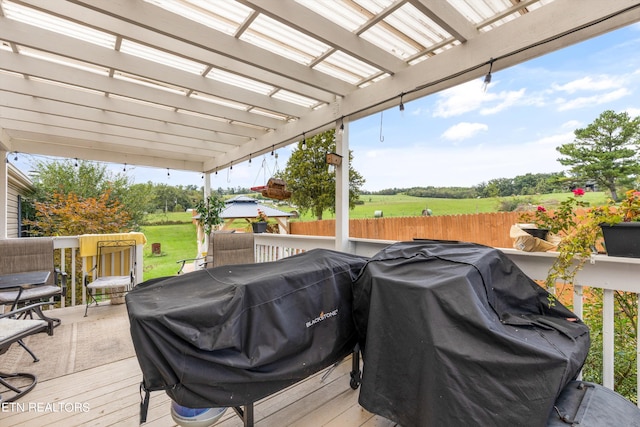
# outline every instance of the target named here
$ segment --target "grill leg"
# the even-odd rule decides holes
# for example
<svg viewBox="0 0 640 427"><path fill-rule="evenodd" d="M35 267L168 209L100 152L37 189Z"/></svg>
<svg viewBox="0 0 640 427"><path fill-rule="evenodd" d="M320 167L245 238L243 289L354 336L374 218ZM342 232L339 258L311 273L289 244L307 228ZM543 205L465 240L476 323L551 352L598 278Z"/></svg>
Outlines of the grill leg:
<svg viewBox="0 0 640 427"><path fill-rule="evenodd" d="M240 407L232 407L236 413L243 421L244 427L254 427L254 410L253 403L244 406L244 409Z"/></svg>
<svg viewBox="0 0 640 427"><path fill-rule="evenodd" d="M352 370L350 374L351 378L350 383L350 387L354 390L358 389L360 385L361 381L360 360L360 351L359 346L357 343L352 354Z"/></svg>

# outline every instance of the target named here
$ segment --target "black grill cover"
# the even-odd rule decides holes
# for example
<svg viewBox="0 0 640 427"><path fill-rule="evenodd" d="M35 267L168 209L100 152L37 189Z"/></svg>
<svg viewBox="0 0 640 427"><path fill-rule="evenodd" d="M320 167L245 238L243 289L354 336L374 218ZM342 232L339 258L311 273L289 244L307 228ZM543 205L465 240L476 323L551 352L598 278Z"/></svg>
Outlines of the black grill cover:
<svg viewBox="0 0 640 427"><path fill-rule="evenodd" d="M165 389L171 398L181 405L195 408L245 405L284 388L342 359L352 351L357 341L352 315L352 282L366 262L365 258L333 251L316 249L275 262L224 266L199 271L179 276L145 282L133 289L126 297L132 338L147 391Z"/></svg>
<svg viewBox="0 0 640 427"><path fill-rule="evenodd" d="M499 250L474 244L435 242L404 242L390 246L373 257L354 284L354 315L364 359L363 376L359 401L364 408L405 426L544 426L555 401L564 386L576 376L584 363L590 343L588 329L580 320L528 277Z"/></svg>

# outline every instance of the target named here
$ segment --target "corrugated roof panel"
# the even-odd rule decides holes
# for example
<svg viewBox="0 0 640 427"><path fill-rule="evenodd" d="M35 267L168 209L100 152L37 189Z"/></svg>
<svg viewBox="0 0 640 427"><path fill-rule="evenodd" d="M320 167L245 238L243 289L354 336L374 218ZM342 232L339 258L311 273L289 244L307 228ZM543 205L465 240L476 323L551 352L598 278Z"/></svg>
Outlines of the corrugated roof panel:
<svg viewBox="0 0 640 427"><path fill-rule="evenodd" d="M246 31L241 35L240 39L302 64L309 65L316 58L320 56L329 50L329 46L290 27L263 15L261 15L254 20Z"/></svg>
<svg viewBox="0 0 640 427"><path fill-rule="evenodd" d="M205 77L224 83L228 84L264 95L270 94L275 88L272 86L232 73L219 69L213 68Z"/></svg>
<svg viewBox="0 0 640 427"><path fill-rule="evenodd" d="M320 101L300 95L284 90L279 90L271 96L274 98L289 102L299 105L311 108L316 106Z"/></svg>
<svg viewBox="0 0 640 427"><path fill-rule="evenodd" d="M113 49L115 45L116 36L64 19L27 7L8 1L3 1L3 12L7 18L71 37L101 46Z"/></svg>
<svg viewBox="0 0 640 427"><path fill-rule="evenodd" d="M147 2L153 4L171 12L201 24L229 35L234 35L238 28L247 18L253 11L253 10L233 0L218 0L214 1L208 0L144 0Z"/></svg>
<svg viewBox="0 0 640 427"><path fill-rule="evenodd" d="M298 3L306 7L351 32L354 32L369 20L369 16L363 14L361 9L355 7L354 2L349 2L334 0L294 0Z"/></svg>
<svg viewBox="0 0 640 427"><path fill-rule="evenodd" d="M329 56L323 61L314 66L314 68L325 73L350 83L355 84L381 71L340 51L336 51Z"/></svg>
<svg viewBox="0 0 640 427"><path fill-rule="evenodd" d="M37 82L40 82L52 85L87 93L103 96L105 95L104 92L92 89L64 83L41 78L32 76L30 75L29 80ZM20 75L19 78L25 78Z"/></svg>
<svg viewBox="0 0 640 427"><path fill-rule="evenodd" d="M137 76L132 74L119 71L116 71L113 76L113 78L155 89L180 95L186 95L187 90L186 89L171 85L148 78L144 77Z"/></svg>
<svg viewBox="0 0 640 427"><path fill-rule="evenodd" d="M290 116L288 116L263 109L256 107L254 107L249 110L249 112L260 115L278 120L286 121L290 119Z"/></svg>
<svg viewBox="0 0 640 427"><path fill-rule="evenodd" d="M202 94L195 92L191 94L190 93L190 97L196 99L223 106L243 111L246 111L251 107L245 104L233 101L228 100L211 95L207 94Z"/></svg>
<svg viewBox="0 0 640 427"><path fill-rule="evenodd" d="M83 61L79 61L58 55L22 46L18 46L19 53L26 56L66 66L72 68L90 72L96 74L108 76L109 69L104 67L97 66Z"/></svg>
<svg viewBox="0 0 640 427"><path fill-rule="evenodd" d="M160 109L164 110L168 110L170 111L174 110L174 107L155 103L149 102L142 100L115 94L109 94L109 97L116 99L123 100L130 102Z"/></svg>
<svg viewBox="0 0 640 427"><path fill-rule="evenodd" d="M406 4L383 20L397 29L405 36L410 38L427 48L453 36L427 16L422 13L411 4Z"/></svg>
<svg viewBox="0 0 640 427"><path fill-rule="evenodd" d="M354 2L362 7L373 15L377 15L378 14L392 5L396 0L354 0Z"/></svg>
<svg viewBox="0 0 640 427"><path fill-rule="evenodd" d="M194 74L201 75L207 67L203 64L172 54L131 41L132 40L123 39L120 48L120 52L141 58L164 65Z"/></svg>

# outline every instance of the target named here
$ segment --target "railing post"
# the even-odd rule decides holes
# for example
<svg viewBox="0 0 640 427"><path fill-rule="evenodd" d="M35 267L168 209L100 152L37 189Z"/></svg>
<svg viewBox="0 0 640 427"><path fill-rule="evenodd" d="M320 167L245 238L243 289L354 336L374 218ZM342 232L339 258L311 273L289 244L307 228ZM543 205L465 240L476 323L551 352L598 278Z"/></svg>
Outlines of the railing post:
<svg viewBox="0 0 640 427"><path fill-rule="evenodd" d="M579 319L583 320L584 315L583 310L583 287L577 284L574 284L573 295L573 312L577 315ZM582 369L577 377L578 381L582 379Z"/></svg>
<svg viewBox="0 0 640 427"><path fill-rule="evenodd" d="M614 390L614 291L609 289L605 289L603 299L603 386Z"/></svg>

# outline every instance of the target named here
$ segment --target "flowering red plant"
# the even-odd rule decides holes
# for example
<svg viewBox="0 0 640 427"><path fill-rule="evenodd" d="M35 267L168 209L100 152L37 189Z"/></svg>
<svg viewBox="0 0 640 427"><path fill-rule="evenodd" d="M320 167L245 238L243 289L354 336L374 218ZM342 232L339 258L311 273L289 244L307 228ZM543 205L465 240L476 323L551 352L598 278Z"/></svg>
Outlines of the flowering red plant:
<svg viewBox="0 0 640 427"><path fill-rule="evenodd" d="M561 233L566 234L576 226L576 216L575 209L587 207L589 205L578 197L584 196L584 190L581 188L573 190L574 197L567 199L560 203L557 209L549 211L543 206L539 205L534 213L529 212L523 216L523 220L534 223L538 229L547 229L551 233L556 234Z"/></svg>

